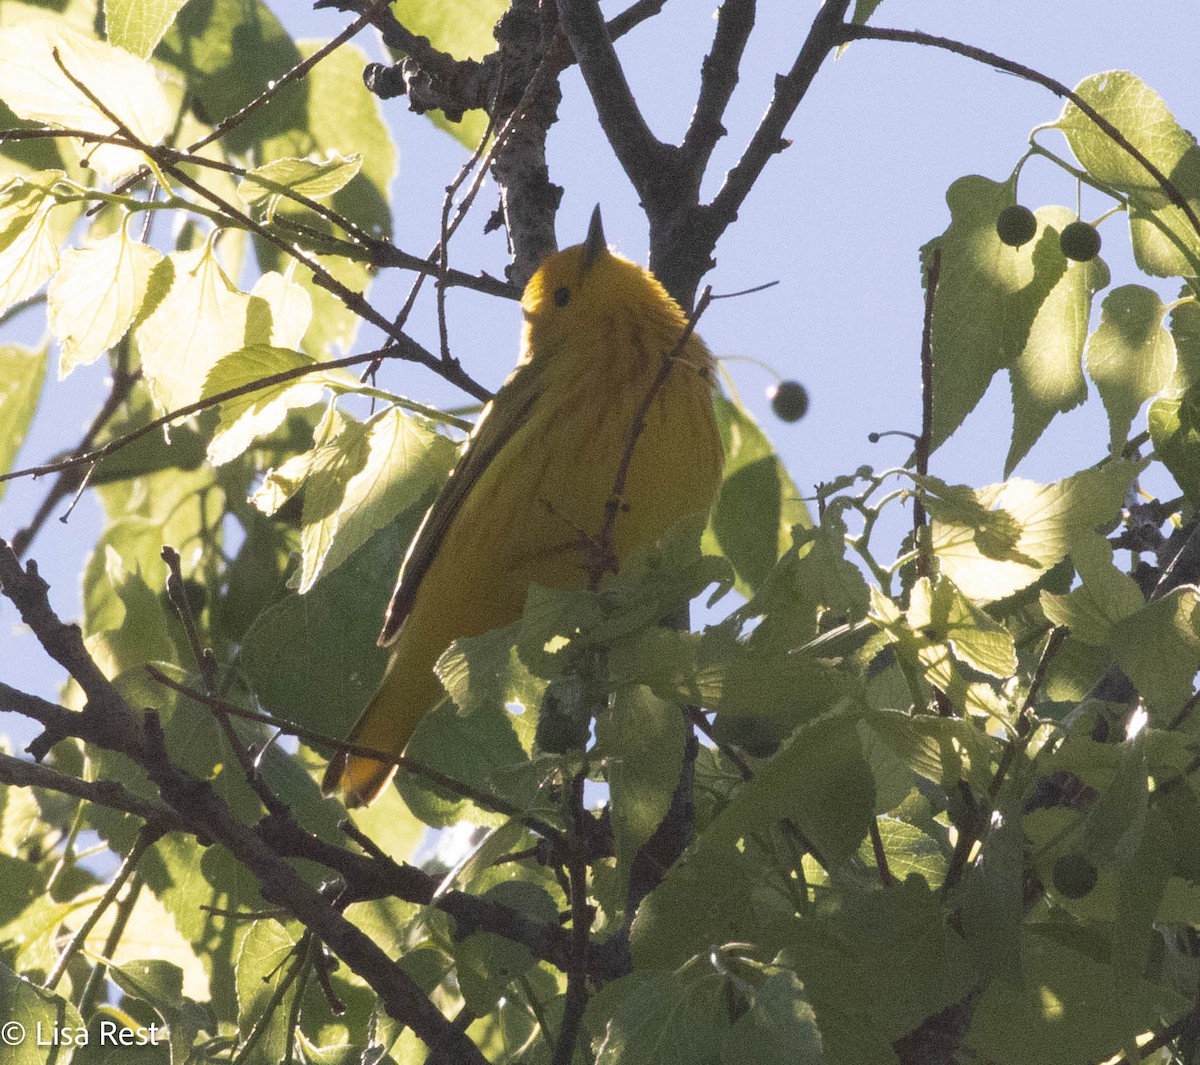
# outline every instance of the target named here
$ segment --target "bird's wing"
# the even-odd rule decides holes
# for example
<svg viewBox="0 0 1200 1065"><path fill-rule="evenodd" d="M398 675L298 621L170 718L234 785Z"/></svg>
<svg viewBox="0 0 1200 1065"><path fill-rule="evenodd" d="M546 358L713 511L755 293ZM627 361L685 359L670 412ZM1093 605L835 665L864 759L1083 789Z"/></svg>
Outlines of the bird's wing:
<svg viewBox="0 0 1200 1065"><path fill-rule="evenodd" d="M492 461L524 421L541 395L544 387L540 364L529 362L520 365L485 409L447 483L423 519L403 563L397 585L387 610L378 643L383 647L393 642L414 604L420 584L436 556L443 540L463 503Z"/></svg>

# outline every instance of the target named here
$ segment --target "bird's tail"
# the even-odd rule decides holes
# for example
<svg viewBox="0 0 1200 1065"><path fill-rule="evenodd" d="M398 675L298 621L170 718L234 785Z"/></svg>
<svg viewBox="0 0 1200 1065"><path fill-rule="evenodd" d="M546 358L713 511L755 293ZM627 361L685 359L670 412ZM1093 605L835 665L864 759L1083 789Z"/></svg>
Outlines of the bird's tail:
<svg viewBox="0 0 1200 1065"><path fill-rule="evenodd" d="M367 806L375 801L387 786L397 769L395 761L390 763L340 749L329 762L322 780L321 789L323 794L341 793L347 807ZM348 742L397 756L401 754L409 736L398 737L384 714L377 709L382 689L360 718L348 738Z"/></svg>
<svg viewBox="0 0 1200 1065"><path fill-rule="evenodd" d="M414 649L402 637L378 690L352 730L347 742L377 751L394 759L400 756L425 713L437 700L441 690L430 663L422 657L416 663L412 661ZM322 792L327 795L340 791L347 806L354 807L368 805L376 800L389 783L397 769L396 761L383 761L366 755L340 750L330 761L322 781Z"/></svg>

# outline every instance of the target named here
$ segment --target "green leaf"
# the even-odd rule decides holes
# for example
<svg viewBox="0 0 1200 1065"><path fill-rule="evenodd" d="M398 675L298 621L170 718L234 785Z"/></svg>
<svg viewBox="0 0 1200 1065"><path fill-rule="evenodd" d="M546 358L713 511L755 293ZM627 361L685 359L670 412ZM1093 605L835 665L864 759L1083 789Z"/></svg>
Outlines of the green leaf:
<svg viewBox="0 0 1200 1065"><path fill-rule="evenodd" d="M847 893L837 913L795 921L785 957L790 958L816 1011L817 1019L827 1040L833 1041L835 1029L858 1022L877 1028L890 1042L909 1032L929 1016L955 1004L971 990L976 981L963 942L948 924L940 899L918 875L873 893Z"/></svg>
<svg viewBox="0 0 1200 1065"><path fill-rule="evenodd" d="M1094 534L1083 538L1071 549L1071 557L1083 584L1062 597L1044 591L1040 593L1041 606L1050 622L1069 628L1073 637L1093 646L1105 646L1110 642L1114 624L1143 608L1144 598L1136 583L1113 565L1113 548L1104 537Z"/></svg>
<svg viewBox="0 0 1200 1065"><path fill-rule="evenodd" d="M944 881L948 863L947 843L944 839L940 841L914 825L894 817L885 816L878 819L878 827L890 874L900 882L915 874L935 889ZM874 852L866 841L859 854L867 864L874 864Z"/></svg>
<svg viewBox="0 0 1200 1065"><path fill-rule="evenodd" d="M682 708L678 704L661 700L642 685L620 687L596 721L597 754L606 760L611 800L611 815L620 885L626 885L636 854L659 827L667 813L682 769L687 728Z"/></svg>
<svg viewBox="0 0 1200 1065"><path fill-rule="evenodd" d="M228 278L215 253L214 241L210 240L197 250L173 253L164 259L164 269L174 278L167 293L135 331L143 369L157 406L164 413L199 399L207 377L219 359L258 339L246 336L250 300Z"/></svg>
<svg viewBox="0 0 1200 1065"><path fill-rule="evenodd" d="M55 1065L69 1065L74 1049L73 1044L86 1043L87 1034L82 1018L72 1003L20 977L4 964L0 962L0 1015L5 1033L4 1059L7 1065L43 1065L51 1059ZM61 1033L64 1044L47 1052L46 1047L37 1045L39 1028L44 1033Z"/></svg>
<svg viewBox="0 0 1200 1065"><path fill-rule="evenodd" d="M739 590L746 594L759 588L790 543L793 526L809 527L812 523L799 492L763 432L745 410L720 396L714 402L725 455L724 479L711 517L710 530L714 547L729 559L737 574Z"/></svg>
<svg viewBox="0 0 1200 1065"><path fill-rule="evenodd" d="M658 974L645 979L627 978L632 986L609 1020L596 1056L596 1065L712 1065L718 1064L725 1009L722 976L701 966L674 974Z"/></svg>
<svg viewBox="0 0 1200 1065"><path fill-rule="evenodd" d="M965 879L961 897L961 931L977 969L1016 984L1021 980L1021 929L1026 909L1024 899L1028 841L1022 829L1019 790L1011 789L1002 793L978 856Z"/></svg>
<svg viewBox="0 0 1200 1065"><path fill-rule="evenodd" d="M1125 442L1133 419L1144 402L1159 393L1170 382L1176 366L1175 344L1171 335L1163 326L1165 308L1155 292L1142 286L1126 285L1112 291L1103 301L1100 326L1088 340L1086 358L1088 372L1096 384L1109 416L1112 449L1116 450Z"/></svg>
<svg viewBox="0 0 1200 1065"><path fill-rule="evenodd" d="M1094 293L1109 284L1109 272L1102 259L1071 263L1065 262L1057 236L1076 216L1064 207L1050 206L1038 208L1039 234L1034 239L1035 270L1060 277L1037 307L1024 344L1009 367L1014 419L1012 438L1004 469L1006 478L1034 445L1055 415L1069 411L1083 402L1087 393L1081 362Z"/></svg>
<svg viewBox="0 0 1200 1065"><path fill-rule="evenodd" d="M367 423L364 460L360 468L348 480L336 511L331 520L331 541L325 554L311 566L306 552L299 589L302 593L310 588L320 573L328 573L341 565L378 530L393 522L403 512L427 502L444 481L457 456L455 445L447 438L431 430L418 420L393 407L379 413ZM309 496L306 486L305 517L307 522Z"/></svg>
<svg viewBox="0 0 1200 1065"><path fill-rule="evenodd" d="M303 58L291 38L262 0L211 0L202 4L185 4L155 50L155 60L176 68L204 114L214 122L233 114L261 93L271 80L278 80ZM303 94L278 92L269 107L258 107L221 139L231 155L240 155L258 147L265 138L303 127Z"/></svg>
<svg viewBox="0 0 1200 1065"><path fill-rule="evenodd" d="M1143 464L1115 460L1048 485L1015 478L998 485L926 496L926 506L933 518L931 541L943 571L968 599L984 603L1002 599L1030 585L1068 553L1078 541L1115 516L1134 477L1140 472Z"/></svg>
<svg viewBox="0 0 1200 1065"><path fill-rule="evenodd" d="M1017 418L1006 468L1011 469L1032 445L1055 412L1069 409L1083 399L1078 360L1093 291L1107 282L1107 273L1101 262L1069 268L1060 250L1056 229L1071 213L1055 206L1038 211L1039 227L1033 241L1016 249L1002 243L996 232L996 220L1001 210L1014 202L1014 182L997 183L979 176L967 176L950 185L946 198L952 214L949 228L922 249L922 261L927 271L935 249L940 251L940 277L933 315L933 401L932 446L940 446L975 408L997 371L1011 369Z"/></svg>
<svg viewBox="0 0 1200 1065"><path fill-rule="evenodd" d="M940 576L935 584L923 577L913 587L906 619L913 630L922 630L933 643L946 643L956 656L977 671L1002 679L1010 677L1017 670L1017 656L1012 636L1005 627L968 601L948 578Z"/></svg>
<svg viewBox="0 0 1200 1065"><path fill-rule="evenodd" d="M1130 229L1137 266L1154 276L1193 276L1200 272L1200 236L1179 208L1171 204L1165 192L1140 163L1072 103L1068 101L1056 125L1063 132L1080 163L1094 178L1126 194L1130 200ZM1200 212L1200 156L1194 136L1180 127L1162 99L1131 72L1112 71L1088 77L1077 86L1075 92L1120 130L1127 140L1167 176L1190 204L1194 213Z"/></svg>
<svg viewBox="0 0 1200 1065"><path fill-rule="evenodd" d="M265 609L242 642L239 660L241 671L264 709L330 735L345 735L377 686L389 655L375 644L404 549L422 515L414 511L379 531L354 556L303 596L292 593Z"/></svg>
<svg viewBox="0 0 1200 1065"><path fill-rule="evenodd" d="M528 753L522 743L511 717L500 706L465 718L459 714L451 701L443 700L423 717L405 752L415 762L475 789L499 794L525 808L531 809L546 802L538 790L539 780L513 772L514 767L523 767L528 761ZM431 785L419 774L400 769L396 782L401 794L414 814L433 827L440 828L466 818L477 824L494 825L508 820L504 816L476 808L458 795Z"/></svg>
<svg viewBox="0 0 1200 1065"><path fill-rule="evenodd" d="M245 179L239 184L238 191L244 203L261 208L267 222L272 222L276 208L288 191L312 199L322 199L331 196L351 181L362 167L362 157L355 155L344 157L335 155L325 160L290 158L276 159L248 171Z"/></svg>
<svg viewBox="0 0 1200 1065"><path fill-rule="evenodd" d="M57 127L106 134L117 133L117 126L104 112L114 113L142 144L159 145L173 124L174 111L152 66L124 50L82 35L60 23L40 22L0 29L0 97L20 118ZM111 184L141 166L145 157L136 150L109 144L76 144L78 153ZM64 68L99 100L103 109L69 79L52 56L56 49Z"/></svg>
<svg viewBox="0 0 1200 1065"><path fill-rule="evenodd" d="M380 412L365 425L339 416L331 405L317 431L313 450L292 458L269 474L263 487L251 498L256 506L271 513L303 486L301 568L295 580L300 592L307 592L322 574L336 569L374 533L411 507L427 502L433 490L442 484L457 454L453 443L395 407Z"/></svg>
<svg viewBox="0 0 1200 1065"><path fill-rule="evenodd" d="M352 43L343 45L312 69L304 80L282 87L268 110L280 107L288 119L272 129L260 148L266 161L316 155L361 158L361 169L345 186L334 192L327 206L375 236L388 237L392 223L390 191L398 169L398 151L382 112L382 102L362 85L362 72L370 58ZM303 346L311 352L349 351L362 319L333 293L314 283L308 271L301 271L299 282L311 293L314 315ZM366 292L374 273L364 262L352 262L341 256L317 256L319 263L354 292ZM277 213L321 229L328 225L309 210L282 200ZM282 269L280 253L272 246L258 242L259 262ZM319 45L315 42L300 42L298 59L312 55Z"/></svg>
<svg viewBox="0 0 1200 1065"><path fill-rule="evenodd" d="M855 0L855 6L851 22L854 25L861 25L866 23L883 0Z"/></svg>
<svg viewBox="0 0 1200 1065"><path fill-rule="evenodd" d="M747 895L760 872L752 867L746 854L751 841L770 831L778 821L788 818L829 866L857 852L874 814L873 777L863 755L854 714L828 716L798 729L787 747L760 769L700 834L683 860L677 863L638 909L630 938L636 964L669 968L717 943L751 934L754 927L765 937L768 921L763 913L756 913Z"/></svg>
<svg viewBox="0 0 1200 1065"><path fill-rule="evenodd" d="M1112 973L1116 999L1126 1016L1124 1047L1128 1055L1136 1055L1136 1037L1142 1033L1140 1012L1136 1005L1138 988L1146 969L1157 936L1155 922L1172 870L1173 839L1169 829L1159 819L1151 819L1136 851L1120 863L1117 902L1112 941Z"/></svg>
<svg viewBox="0 0 1200 1065"><path fill-rule="evenodd" d="M993 979L986 984L976 1005L960 1055L1012 1065L1036 1065L1107 1060L1123 1047L1132 1020L1136 1031L1157 1030L1163 1016L1180 1016L1188 1007L1188 999L1139 978L1130 997L1118 1002L1107 952L1107 935L1098 944L1095 932L1085 929L1075 942L1056 939L1054 926L1038 924L1023 929L1020 948L1024 978L1020 983Z"/></svg>
<svg viewBox="0 0 1200 1065"><path fill-rule="evenodd" d="M315 373L245 393L220 403L218 427L208 445L208 459L215 465L222 465L243 453L257 437L268 435L281 425L291 408L313 405L321 399L325 385L324 374ZM318 365L317 360L294 350L260 344L240 349L219 359L206 376L200 398L205 399L286 371Z"/></svg>
<svg viewBox="0 0 1200 1065"><path fill-rule="evenodd" d="M0 424L5 427L0 436L0 473L10 472L23 443L37 409L45 377L47 359L45 350L37 351L14 345L2 345L0 349ZM0 500L8 484L0 481Z"/></svg>
<svg viewBox="0 0 1200 1065"><path fill-rule="evenodd" d="M864 717L864 723L919 776L938 784L947 791L955 790L960 781L968 781L977 790L986 789L992 758L998 746L997 741L985 734L974 722L961 718L946 718L921 714L915 715L893 710L876 710Z"/></svg>
<svg viewBox="0 0 1200 1065"><path fill-rule="evenodd" d="M257 1041L249 1054L244 1056L247 1065L265 1065L282 1061L286 1056L292 999L297 993L296 982L285 990L284 980L290 966L298 963L296 952L297 942L282 924L272 919L253 921L241 938L237 951L236 982L238 1005L238 1028L243 1043L256 1028Z"/></svg>
<svg viewBox="0 0 1200 1065"><path fill-rule="evenodd" d="M149 287L152 271L163 257L158 251L142 243L131 240L123 223L116 233L80 248L73 248L63 255L56 275L48 288L48 324L61 345L59 379L66 377L75 367L92 363L124 336L141 308Z"/></svg>
<svg viewBox="0 0 1200 1065"><path fill-rule="evenodd" d="M105 0L103 9L104 13L106 36L110 42L139 57L148 58L187 0Z"/></svg>
<svg viewBox="0 0 1200 1065"><path fill-rule="evenodd" d="M0 313L35 294L57 269L59 263L58 240L50 224L50 215L57 204L50 191L63 174L57 171L48 171L33 175L30 179L12 178L0 186Z"/></svg>
<svg viewBox="0 0 1200 1065"><path fill-rule="evenodd" d="M1156 723L1165 727L1192 694L1193 679L1200 668L1200 593L1194 585L1185 585L1146 605L1139 611L1121 619L1114 625L1112 641L1116 659L1145 699Z"/></svg>
<svg viewBox="0 0 1200 1065"><path fill-rule="evenodd" d="M792 971L780 970L767 976L749 995L749 1009L734 1023L725 1037L720 1065L742 1065L749 1060L761 1065L824 1065L823 1042L811 1005L806 1001L801 983Z"/></svg>
<svg viewBox="0 0 1200 1065"><path fill-rule="evenodd" d="M1162 461L1192 504L1200 503L1200 382L1178 396L1158 398L1150 406L1148 414L1148 428L1157 457Z"/></svg>

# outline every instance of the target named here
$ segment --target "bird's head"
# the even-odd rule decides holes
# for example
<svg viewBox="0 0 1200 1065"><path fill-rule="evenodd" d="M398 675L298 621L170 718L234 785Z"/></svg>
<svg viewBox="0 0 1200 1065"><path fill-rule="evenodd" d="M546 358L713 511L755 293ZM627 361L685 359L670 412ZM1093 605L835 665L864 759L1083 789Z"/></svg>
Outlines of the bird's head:
<svg viewBox="0 0 1200 1065"><path fill-rule="evenodd" d="M657 280L647 270L607 249L599 207L594 210L585 242L548 256L529 281L521 301L525 319L524 350L526 358L551 356L569 346L590 349L612 336L615 318L636 319L640 316L667 314L682 320L682 313Z"/></svg>

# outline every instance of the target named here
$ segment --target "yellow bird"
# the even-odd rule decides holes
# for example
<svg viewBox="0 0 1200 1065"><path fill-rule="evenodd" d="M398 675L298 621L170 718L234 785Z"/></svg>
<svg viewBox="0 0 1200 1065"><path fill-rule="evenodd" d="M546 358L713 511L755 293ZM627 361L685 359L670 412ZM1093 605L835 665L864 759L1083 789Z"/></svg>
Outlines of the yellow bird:
<svg viewBox="0 0 1200 1065"><path fill-rule="evenodd" d="M713 359L695 333L684 338L688 319L651 273L607 249L597 207L584 243L547 257L523 293L524 326L519 364L483 412L445 488L427 513L405 559L379 641L395 647L379 689L351 732L351 743L399 756L423 717L442 697L433 665L451 643L519 619L530 584L559 588L588 587L597 572L597 552L605 552L609 570L692 514L708 513L721 481L722 451L712 403ZM340 791L349 806L368 804L378 797L395 771L395 764L341 751L330 761L322 785L325 794ZM614 498L624 457L626 469L620 499ZM640 431L632 426L652 393ZM670 369L654 391L666 359Z"/></svg>

